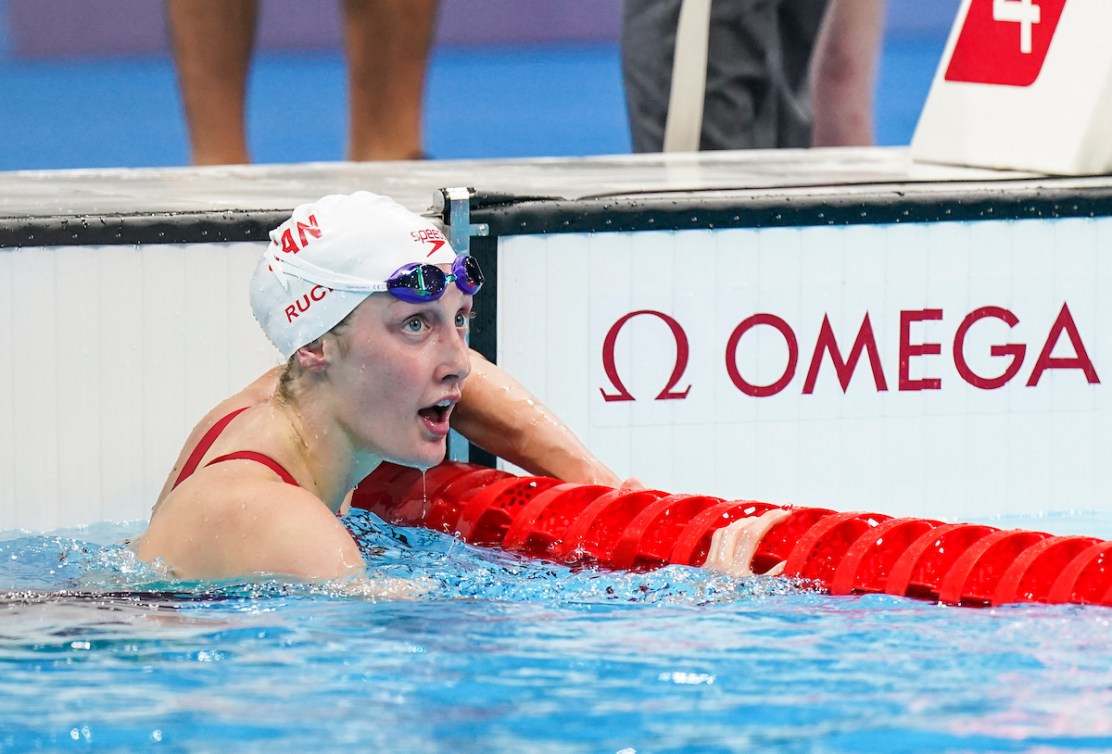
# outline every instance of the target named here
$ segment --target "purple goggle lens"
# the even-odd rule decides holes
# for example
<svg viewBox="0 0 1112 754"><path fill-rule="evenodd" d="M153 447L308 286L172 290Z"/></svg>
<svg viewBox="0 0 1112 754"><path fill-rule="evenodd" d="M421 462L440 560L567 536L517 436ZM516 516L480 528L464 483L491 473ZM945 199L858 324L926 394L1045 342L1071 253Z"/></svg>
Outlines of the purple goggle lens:
<svg viewBox="0 0 1112 754"><path fill-rule="evenodd" d="M424 303L438 300L444 293L449 283L453 281L464 294L473 296L481 287L484 280L483 274L476 259L472 256L460 254L453 261L450 273L446 273L437 266L429 264L411 263L403 266L394 272L386 281L387 291L398 299L410 303Z"/></svg>

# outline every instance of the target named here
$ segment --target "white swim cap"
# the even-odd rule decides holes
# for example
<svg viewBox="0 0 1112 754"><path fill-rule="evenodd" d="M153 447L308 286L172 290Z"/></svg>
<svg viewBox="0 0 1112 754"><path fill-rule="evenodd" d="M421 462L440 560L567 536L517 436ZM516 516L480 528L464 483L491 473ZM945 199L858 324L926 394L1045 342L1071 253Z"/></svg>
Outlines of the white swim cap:
<svg viewBox="0 0 1112 754"><path fill-rule="evenodd" d="M387 197L362 191L349 195L328 195L316 202L297 206L291 217L270 233L271 241L258 264L249 286L253 313L267 337L287 360L300 347L324 335L373 292L385 290L385 280L401 266L414 262L437 265L453 263L456 255L440 230L430 219L419 216Z"/></svg>

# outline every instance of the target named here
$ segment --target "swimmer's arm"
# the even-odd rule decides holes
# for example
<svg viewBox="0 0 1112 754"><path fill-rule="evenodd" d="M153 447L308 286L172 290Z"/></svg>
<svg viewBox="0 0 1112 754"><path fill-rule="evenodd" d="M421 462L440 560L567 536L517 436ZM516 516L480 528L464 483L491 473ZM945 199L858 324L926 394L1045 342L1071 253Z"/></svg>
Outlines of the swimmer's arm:
<svg viewBox="0 0 1112 754"><path fill-rule="evenodd" d="M464 385L463 398L452 413L452 426L475 444L533 474L553 477L570 482L599 484L617 487L623 482L586 448L576 435L557 417L524 387L503 370L473 350L471 356L472 370Z"/></svg>
<svg viewBox="0 0 1112 754"><path fill-rule="evenodd" d="M236 555L245 572L281 575L311 581L330 581L355 577L363 573L366 565L357 544L337 517L317 498L306 490L275 481L271 486L281 485L269 499L253 496L255 512L250 525L249 543L242 555Z"/></svg>
<svg viewBox="0 0 1112 754"><path fill-rule="evenodd" d="M337 517L314 496L306 491L283 483L267 482L275 490L252 515L251 503L235 515L238 524L246 524L250 531L248 547L233 553L238 562L232 572L283 577L310 582L325 582L338 593L372 599L405 600L421 599L431 591L433 583L425 579L373 578L366 574L366 562L358 545ZM253 498L257 504L260 498L253 494Z"/></svg>

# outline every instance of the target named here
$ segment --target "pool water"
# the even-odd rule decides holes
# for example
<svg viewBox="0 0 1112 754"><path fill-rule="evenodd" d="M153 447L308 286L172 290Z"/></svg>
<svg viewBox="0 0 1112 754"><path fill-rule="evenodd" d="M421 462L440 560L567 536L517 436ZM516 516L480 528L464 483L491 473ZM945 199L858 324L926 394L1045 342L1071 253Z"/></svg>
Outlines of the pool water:
<svg viewBox="0 0 1112 754"><path fill-rule="evenodd" d="M491 752L1031 752L1112 750L1112 608L1029 605L989 609L953 608L888 596L830 597L786 580L763 577L740 581L681 566L642 574L582 571L471 547L436 532L388 527L368 512L355 511L348 521L379 580L400 579L422 591L420 599L391 599L346 587L282 583L180 583L137 561L119 541L142 530L142 524L109 524L46 535L0 534L0 752L44 751ZM1112 526L1112 514L993 522L1022 528L1103 536Z"/></svg>

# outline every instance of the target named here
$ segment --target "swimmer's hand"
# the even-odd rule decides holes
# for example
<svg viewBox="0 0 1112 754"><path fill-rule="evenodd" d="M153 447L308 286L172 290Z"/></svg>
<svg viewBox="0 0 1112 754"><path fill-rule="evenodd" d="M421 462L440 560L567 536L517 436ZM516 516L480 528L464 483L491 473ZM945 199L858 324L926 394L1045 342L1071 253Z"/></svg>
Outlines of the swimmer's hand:
<svg viewBox="0 0 1112 754"><path fill-rule="evenodd" d="M635 477L631 477L621 482L619 489L628 490L645 490L649 488L639 479Z"/></svg>
<svg viewBox="0 0 1112 754"><path fill-rule="evenodd" d="M752 569L752 560L760 543L769 530L789 516L791 511L775 507L758 516L743 518L713 532L707 559L703 567L732 576L744 578L755 575ZM781 561L762 575L781 575L785 564Z"/></svg>

